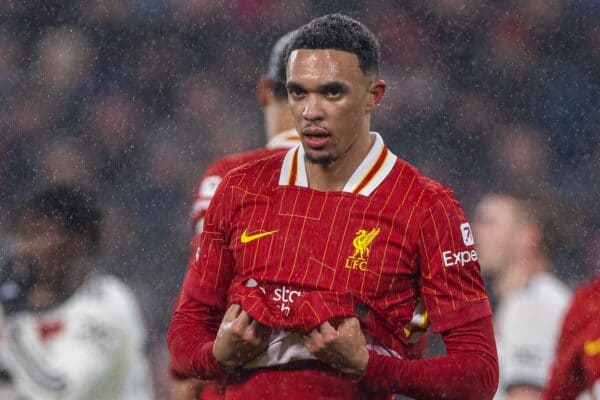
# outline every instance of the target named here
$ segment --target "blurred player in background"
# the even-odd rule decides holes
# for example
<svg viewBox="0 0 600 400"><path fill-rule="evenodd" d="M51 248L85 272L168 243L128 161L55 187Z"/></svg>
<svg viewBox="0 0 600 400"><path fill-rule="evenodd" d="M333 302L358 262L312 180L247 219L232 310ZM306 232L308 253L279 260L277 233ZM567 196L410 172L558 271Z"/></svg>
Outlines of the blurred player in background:
<svg viewBox="0 0 600 400"><path fill-rule="evenodd" d="M379 135L370 131L371 112L383 97L387 86L379 77L379 43L362 23L335 13L314 20L295 31L287 50L287 82L288 98L302 145L238 168L223 179L207 213L197 257L193 257L167 337L175 370L191 375L208 378L225 377L227 399L290 399L322 398L339 399L386 398L393 392L420 399L490 399L497 387L497 358L489 305L481 277L470 226L450 190L422 175L419 171L390 152ZM431 359L408 360L406 354L429 323L443 338L448 353Z"/></svg>
<svg viewBox="0 0 600 400"><path fill-rule="evenodd" d="M543 400L600 400L600 275L589 283L580 287L576 290L563 322L553 365L543 396Z"/></svg>
<svg viewBox="0 0 600 400"><path fill-rule="evenodd" d="M267 73L260 78L257 87L257 99L264 116L264 124L267 141L266 147L246 152L233 154L219 159L209 166L203 175L198 186L191 216L195 234L194 239L199 239L207 209L219 183L227 172L250 161L256 160L290 148L299 144L299 137L296 131L287 100L287 91L285 85L286 74L284 60L286 46L293 32L289 32L278 40L274 46L270 55Z"/></svg>
<svg viewBox="0 0 600 400"><path fill-rule="evenodd" d="M534 195L524 196L516 193L500 192L486 195L477 206L473 225L482 272L490 276L492 289L496 295L495 324L500 370L500 388L498 397L513 400L539 399L551 364L562 319L570 298L570 291L566 285L551 273L552 267L549 251L559 245L551 240L559 233L551 215L552 202L536 199Z"/></svg>
<svg viewBox="0 0 600 400"><path fill-rule="evenodd" d="M33 195L16 212L14 218L15 248L7 279L2 284L2 295L11 313L5 316L0 324L0 353L2 366L7 369L19 399L48 400L54 399L69 400L147 400L153 397L147 362L144 352L146 333L140 310L132 291L115 277L98 273L96 255L100 246L101 212L90 195L79 189L67 186L57 186Z"/></svg>
<svg viewBox="0 0 600 400"><path fill-rule="evenodd" d="M262 76L258 82L257 91L257 99L264 116L264 125L268 142L265 148L230 155L216 161L208 167L201 179L197 189L191 217L194 230L194 235L191 247L194 253L198 248L206 211L219 183L227 172L245 163L265 157L298 145L299 141L287 100L287 90L285 86L286 76L284 57L286 45L293 33L289 32L278 40L272 49L266 74ZM222 397L218 385L179 375L172 370L173 382L173 396L175 400L217 399Z"/></svg>

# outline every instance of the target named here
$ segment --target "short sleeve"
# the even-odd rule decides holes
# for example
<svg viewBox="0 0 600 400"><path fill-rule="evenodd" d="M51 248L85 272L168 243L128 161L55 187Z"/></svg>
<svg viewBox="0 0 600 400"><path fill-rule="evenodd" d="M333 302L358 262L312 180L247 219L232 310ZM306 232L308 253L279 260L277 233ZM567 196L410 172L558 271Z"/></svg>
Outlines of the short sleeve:
<svg viewBox="0 0 600 400"><path fill-rule="evenodd" d="M472 230L459 204L450 191L444 191L438 195L430 207L424 210L419 227L418 242L419 278L420 288L434 332L442 332L491 315L491 310L481 276Z"/></svg>

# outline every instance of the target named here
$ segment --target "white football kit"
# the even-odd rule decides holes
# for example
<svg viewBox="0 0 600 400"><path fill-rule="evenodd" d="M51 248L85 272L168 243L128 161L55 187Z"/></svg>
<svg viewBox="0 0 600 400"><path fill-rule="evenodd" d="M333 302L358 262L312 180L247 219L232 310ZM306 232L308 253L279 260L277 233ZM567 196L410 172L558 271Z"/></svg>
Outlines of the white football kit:
<svg viewBox="0 0 600 400"><path fill-rule="evenodd" d="M91 276L66 302L46 311L38 313L22 312L11 315L4 320L0 342L0 352L2 365L11 376L18 399L39 400L80 400L147 400L152 398L152 387L147 360L144 353L146 331L138 304L132 291L123 283L114 277L106 275Z"/></svg>
<svg viewBox="0 0 600 400"><path fill-rule="evenodd" d="M553 275L545 272L534 275L526 285L510 295L498 305L495 320L500 371L500 383L497 399L508 386L517 384L528 384L540 388L544 386L553 358L563 318L571 298L571 292L565 284Z"/></svg>

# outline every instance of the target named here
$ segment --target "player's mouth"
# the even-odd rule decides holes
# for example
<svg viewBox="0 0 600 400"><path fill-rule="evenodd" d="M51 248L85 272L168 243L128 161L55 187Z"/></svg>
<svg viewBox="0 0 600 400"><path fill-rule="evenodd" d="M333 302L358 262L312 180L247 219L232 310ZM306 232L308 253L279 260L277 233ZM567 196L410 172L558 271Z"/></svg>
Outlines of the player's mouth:
<svg viewBox="0 0 600 400"><path fill-rule="evenodd" d="M319 127L307 127L302 130L302 135L304 139L304 143L308 146L313 149L320 149L326 146L329 142L331 137L327 130Z"/></svg>

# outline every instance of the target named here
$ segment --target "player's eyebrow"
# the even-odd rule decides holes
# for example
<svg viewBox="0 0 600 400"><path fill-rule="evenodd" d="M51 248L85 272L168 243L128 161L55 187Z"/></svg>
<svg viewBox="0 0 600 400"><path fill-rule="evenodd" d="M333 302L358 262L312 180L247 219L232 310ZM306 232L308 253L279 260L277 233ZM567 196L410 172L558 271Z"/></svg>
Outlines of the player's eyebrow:
<svg viewBox="0 0 600 400"><path fill-rule="evenodd" d="M342 93L346 91L347 87L344 83L336 81L332 82L331 82L318 86L317 88L317 92L324 94L333 92Z"/></svg>
<svg viewBox="0 0 600 400"><path fill-rule="evenodd" d="M306 92L306 89L301 85L295 82L291 81L286 83L286 88L288 92Z"/></svg>
<svg viewBox="0 0 600 400"><path fill-rule="evenodd" d="M342 93L347 91L347 85L342 82L337 81L333 81L317 86L314 91L318 93L323 94L333 92L340 92ZM293 81L289 81L286 85L288 92L294 91L295 92L307 92L308 90L298 83Z"/></svg>

